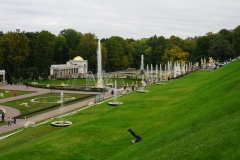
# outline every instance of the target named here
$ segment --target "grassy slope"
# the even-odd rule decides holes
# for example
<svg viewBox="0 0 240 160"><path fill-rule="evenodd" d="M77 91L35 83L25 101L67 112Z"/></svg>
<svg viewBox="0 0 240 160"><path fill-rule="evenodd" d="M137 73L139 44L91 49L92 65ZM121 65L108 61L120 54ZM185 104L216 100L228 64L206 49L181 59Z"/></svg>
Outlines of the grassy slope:
<svg viewBox="0 0 240 160"><path fill-rule="evenodd" d="M214 71L199 71L186 76L180 79L169 82L164 86L151 85L147 87L149 93L139 93L135 92L117 99L125 104L114 108L105 104L96 106L77 114L66 118L75 124L66 128L53 128L48 124L34 128L30 128L19 134L0 142L0 158L5 159L106 159L212 159L240 159L240 142L239 138L240 132L239 102L240 88L240 59ZM129 128L131 128L145 139L141 142L130 146L131 135L125 131Z"/></svg>

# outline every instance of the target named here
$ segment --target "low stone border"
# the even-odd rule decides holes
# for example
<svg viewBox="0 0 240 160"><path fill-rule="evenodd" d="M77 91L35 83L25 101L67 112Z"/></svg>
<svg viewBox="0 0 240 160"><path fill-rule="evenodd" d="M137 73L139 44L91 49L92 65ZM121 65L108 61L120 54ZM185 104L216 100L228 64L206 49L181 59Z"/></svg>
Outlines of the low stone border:
<svg viewBox="0 0 240 160"><path fill-rule="evenodd" d="M25 129L20 129L22 130L19 130L10 134L0 137L0 140L2 140L11 136L20 132L24 130Z"/></svg>
<svg viewBox="0 0 240 160"><path fill-rule="evenodd" d="M0 118L2 115L1 113L4 112L5 115L6 113L6 111L2 108L0 108Z"/></svg>

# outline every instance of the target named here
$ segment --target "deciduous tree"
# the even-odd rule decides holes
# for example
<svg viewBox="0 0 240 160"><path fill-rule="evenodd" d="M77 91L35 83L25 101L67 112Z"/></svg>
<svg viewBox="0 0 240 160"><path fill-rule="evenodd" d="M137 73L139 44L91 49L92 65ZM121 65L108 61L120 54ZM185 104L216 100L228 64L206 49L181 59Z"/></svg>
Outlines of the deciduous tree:
<svg viewBox="0 0 240 160"><path fill-rule="evenodd" d="M236 56L240 56L240 25L236 27L233 31L233 42L234 48L236 55Z"/></svg>
<svg viewBox="0 0 240 160"><path fill-rule="evenodd" d="M133 54L134 60L134 64L135 68L140 68L141 62L141 55L145 56L144 57L144 66L148 65L146 64L150 65L151 63L151 59L150 54L151 56L151 51L152 51L150 46L148 45L147 44L147 38L144 38L139 41L138 42L136 45L136 51L134 55Z"/></svg>
<svg viewBox="0 0 240 160"><path fill-rule="evenodd" d="M66 38L67 44L67 52L69 56L69 59L68 60L72 59L77 56L78 52L77 49L80 42L80 40L82 36L82 34L73 29L65 29L60 32L60 35L62 35Z"/></svg>
<svg viewBox="0 0 240 160"><path fill-rule="evenodd" d="M123 59L126 54L127 46L127 42L121 37L115 36L113 36L105 40L105 45L107 49L107 67L109 68L113 67L114 68L124 67L124 62L125 61L126 64L127 58ZM127 64L129 64L128 62ZM124 59L124 61L123 60Z"/></svg>
<svg viewBox="0 0 240 160"><path fill-rule="evenodd" d="M97 66L97 45L98 47L97 41L98 41L96 36L94 34L90 33L85 33L87 34L83 34L83 35L78 46L78 55L82 57L87 60L88 60L88 66L90 71L96 70Z"/></svg>
<svg viewBox="0 0 240 160"><path fill-rule="evenodd" d="M55 41L55 35L51 33L48 31L42 31L37 35L36 40L34 54L34 59L35 65L39 72L42 73L43 73L44 69L49 69L49 68L53 62L54 53Z"/></svg>
<svg viewBox="0 0 240 160"><path fill-rule="evenodd" d="M27 37L24 33L24 32L19 33L13 32L11 32L8 34L9 46L10 51L7 57L7 59L10 65L15 68L19 73L20 67L24 62L26 58L29 54L28 42L29 42Z"/></svg>
<svg viewBox="0 0 240 160"><path fill-rule="evenodd" d="M233 48L233 45L229 43L230 42L224 39L219 39L215 41L214 41L213 45L211 47L208 51L209 52L209 56L214 58L215 60L219 60L221 62L228 60L231 58L235 57L235 52Z"/></svg>
<svg viewBox="0 0 240 160"><path fill-rule="evenodd" d="M29 41L28 45L29 49L29 56L27 57L26 58L25 62L23 67L26 69L32 67L36 66L35 65L35 63L33 59L34 59L34 52L35 48L36 38L39 33L40 32L26 32L25 34L27 37Z"/></svg>
<svg viewBox="0 0 240 160"><path fill-rule="evenodd" d="M3 67L4 58L3 60L4 47L4 43L3 36L0 36L0 69L4 68Z"/></svg>
<svg viewBox="0 0 240 160"><path fill-rule="evenodd" d="M67 42L65 37L63 35L59 35L55 37L55 57L54 59L56 63L60 63L61 64L63 63L63 59L64 51L67 46Z"/></svg>
<svg viewBox="0 0 240 160"><path fill-rule="evenodd" d="M167 64L168 61L172 61L173 64L175 61L182 62L188 62L188 56L189 56L187 52L183 52L181 48L180 48L176 45L174 46L173 47L173 48L169 50L170 49L166 49L163 57L163 63L161 64Z"/></svg>

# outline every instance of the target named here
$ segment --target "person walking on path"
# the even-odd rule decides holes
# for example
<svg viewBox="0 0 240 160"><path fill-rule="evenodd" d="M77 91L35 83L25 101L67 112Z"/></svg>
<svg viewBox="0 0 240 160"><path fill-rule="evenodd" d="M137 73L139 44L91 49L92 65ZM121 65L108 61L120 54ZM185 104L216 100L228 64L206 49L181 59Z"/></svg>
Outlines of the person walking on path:
<svg viewBox="0 0 240 160"><path fill-rule="evenodd" d="M138 142L142 140L142 138L134 133L130 128L128 131L129 132L133 135L131 136L133 136L137 139L135 140L131 140L132 145L133 144Z"/></svg>
<svg viewBox="0 0 240 160"><path fill-rule="evenodd" d="M13 118L13 123L16 124L16 117Z"/></svg>
<svg viewBox="0 0 240 160"><path fill-rule="evenodd" d="M2 118L2 122L4 122L4 120L5 114L3 110L2 112L2 116L1 114Z"/></svg>
<svg viewBox="0 0 240 160"><path fill-rule="evenodd" d="M10 126L11 128L11 117L9 117L8 120L8 128Z"/></svg>

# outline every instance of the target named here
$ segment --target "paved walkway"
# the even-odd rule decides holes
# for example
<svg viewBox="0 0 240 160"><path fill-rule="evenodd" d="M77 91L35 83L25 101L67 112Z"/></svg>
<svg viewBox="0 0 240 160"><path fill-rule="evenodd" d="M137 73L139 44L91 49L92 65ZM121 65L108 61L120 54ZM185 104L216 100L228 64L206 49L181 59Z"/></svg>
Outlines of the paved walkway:
<svg viewBox="0 0 240 160"><path fill-rule="evenodd" d="M1 91L2 90L15 90L32 91L36 91L36 92L29 94L13 97L1 99L0 100L1 103L4 102L30 97L47 93L51 92L55 92L60 93L60 92L69 93L74 93L93 94L99 94L99 92L90 92L72 91L60 90L50 91L50 89L45 89L30 87L26 88L26 86L22 85L11 85L7 84L9 85L0 86ZM7 125L0 126L0 134L7 133L7 132L22 128L28 121L37 122L53 117L59 114L59 109L57 109L52 111L34 116L26 119L17 119L17 123L12 125L11 127L7 127ZM64 112L69 112L69 111L77 109L81 107L87 106L90 102L94 102L96 98L92 98L87 100L73 104L64 107ZM20 115L20 111L14 108L0 105L0 108L2 108L7 111L6 112L5 117L5 121L7 121L9 116L10 117L15 117L19 115ZM106 92L104 98L108 98L112 95L108 92Z"/></svg>

